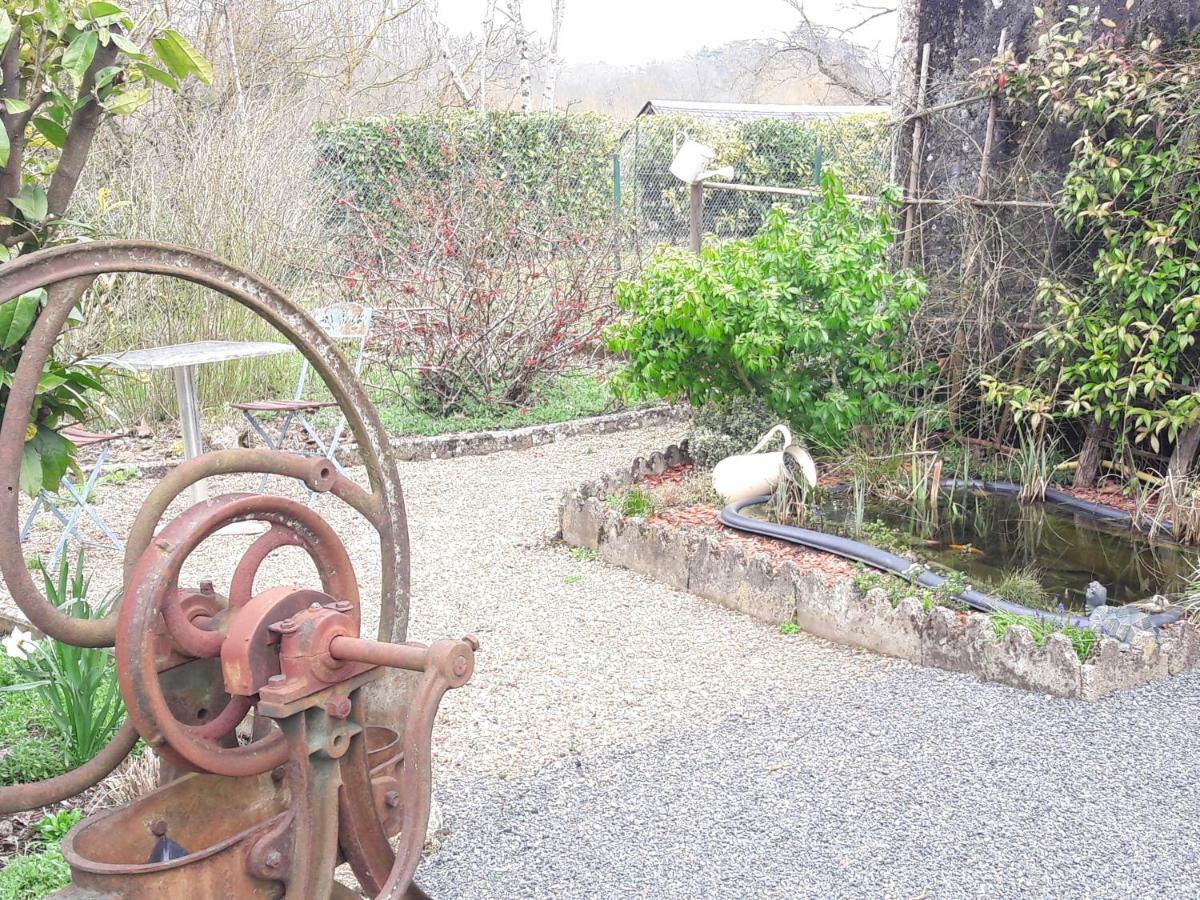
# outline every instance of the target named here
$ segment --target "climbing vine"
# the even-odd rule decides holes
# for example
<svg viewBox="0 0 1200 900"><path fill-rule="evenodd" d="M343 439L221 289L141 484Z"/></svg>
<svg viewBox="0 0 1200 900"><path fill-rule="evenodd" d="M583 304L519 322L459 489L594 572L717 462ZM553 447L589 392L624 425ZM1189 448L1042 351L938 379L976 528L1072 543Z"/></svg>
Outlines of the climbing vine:
<svg viewBox="0 0 1200 900"><path fill-rule="evenodd" d="M1015 379L994 371L983 376L984 396L1037 428L1053 420L1089 424L1089 442L1106 427L1119 437L1129 436L1155 451L1200 421L1200 368L1194 346L1200 311L1200 90L1200 53L1190 45L1168 51L1153 34L1137 44L1124 45L1114 29L1092 41L1086 8L1074 8L1075 14L1047 30L1036 53L1023 62L1002 60L989 75L1017 112L1046 116L1076 136L1055 215L1074 241L1073 263L1042 280L1038 289L1043 328L1028 341L1039 357L1030 377Z"/></svg>

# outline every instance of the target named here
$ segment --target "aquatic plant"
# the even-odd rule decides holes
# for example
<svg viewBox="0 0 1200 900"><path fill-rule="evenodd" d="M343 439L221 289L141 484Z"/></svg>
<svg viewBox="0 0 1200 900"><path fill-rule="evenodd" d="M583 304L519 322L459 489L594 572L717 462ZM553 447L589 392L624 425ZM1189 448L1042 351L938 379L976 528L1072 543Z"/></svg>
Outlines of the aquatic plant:
<svg viewBox="0 0 1200 900"><path fill-rule="evenodd" d="M1015 471L1014 480L1021 485L1019 497L1022 503L1040 502L1045 500L1045 495L1055 468L1054 461L1056 454L1056 441L1046 433L1044 425L1039 423L1035 426L1021 427L1018 445L1011 459L1012 466Z"/></svg>
<svg viewBox="0 0 1200 900"><path fill-rule="evenodd" d="M1053 600L1042 584L1043 573L1037 565L1030 564L1006 572L1000 580L988 586L988 592L999 598L1028 607L1050 609L1053 605Z"/></svg>

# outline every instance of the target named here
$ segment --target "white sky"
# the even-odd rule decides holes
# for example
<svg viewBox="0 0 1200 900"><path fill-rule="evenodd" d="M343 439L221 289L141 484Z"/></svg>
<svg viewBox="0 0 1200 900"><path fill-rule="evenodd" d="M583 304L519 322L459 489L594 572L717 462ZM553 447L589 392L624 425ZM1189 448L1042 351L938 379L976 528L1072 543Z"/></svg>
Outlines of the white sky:
<svg viewBox="0 0 1200 900"><path fill-rule="evenodd" d="M559 49L568 63L601 61L630 65L677 57L706 46L714 47L736 39L778 37L800 22L797 13L783 0L568 0ZM441 20L456 33L479 32L486 0L439 0ZM551 0L523 0L523 13L528 27L544 38L548 37ZM814 22L831 23L843 17L847 4L833 0L807 0L808 15Z"/></svg>

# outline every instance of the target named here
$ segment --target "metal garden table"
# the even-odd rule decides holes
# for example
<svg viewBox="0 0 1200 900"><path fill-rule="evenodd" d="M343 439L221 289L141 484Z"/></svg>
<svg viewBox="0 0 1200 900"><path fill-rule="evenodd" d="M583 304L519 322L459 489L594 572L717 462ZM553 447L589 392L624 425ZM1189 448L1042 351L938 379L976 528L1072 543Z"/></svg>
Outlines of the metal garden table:
<svg viewBox="0 0 1200 900"><path fill-rule="evenodd" d="M289 343L266 341L253 342L211 340L135 350L89 358L85 362L95 365L107 365L135 372L146 372L172 370L174 374L178 411L182 428L185 459L192 460L203 452L200 409L196 384L196 369L202 365L244 359L268 357L296 351L296 347ZM208 499L206 483L201 479L190 488L192 503L199 503Z"/></svg>

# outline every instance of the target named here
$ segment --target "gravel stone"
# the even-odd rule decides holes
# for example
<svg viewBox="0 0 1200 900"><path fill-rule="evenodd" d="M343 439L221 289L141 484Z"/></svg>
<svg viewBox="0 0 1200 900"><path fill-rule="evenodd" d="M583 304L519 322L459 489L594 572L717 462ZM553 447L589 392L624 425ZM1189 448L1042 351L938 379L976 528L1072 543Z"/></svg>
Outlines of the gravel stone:
<svg viewBox="0 0 1200 900"><path fill-rule="evenodd" d="M571 439L521 452L402 464L413 545L414 599L411 638L478 634L483 646L473 683L446 696L435 733L435 782L447 834L442 848L424 862L417 879L432 896L461 898L710 897L1195 897L1200 887L1200 671L1091 703L1058 700L773 629L732 611L595 560L578 559L552 539L560 494L682 437L677 426ZM377 553L369 527L328 497L317 504L348 542L367 598L378 595ZM203 547L193 571L228 581L230 560L248 539L226 538ZM307 583L312 576L282 552L265 566L260 584ZM117 515L153 485L149 479L106 491L101 506Z"/></svg>

